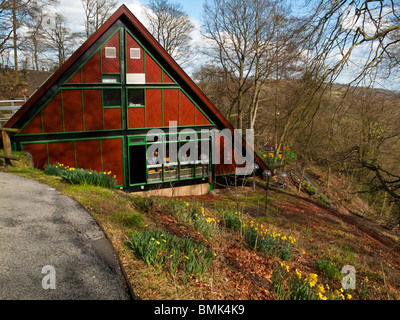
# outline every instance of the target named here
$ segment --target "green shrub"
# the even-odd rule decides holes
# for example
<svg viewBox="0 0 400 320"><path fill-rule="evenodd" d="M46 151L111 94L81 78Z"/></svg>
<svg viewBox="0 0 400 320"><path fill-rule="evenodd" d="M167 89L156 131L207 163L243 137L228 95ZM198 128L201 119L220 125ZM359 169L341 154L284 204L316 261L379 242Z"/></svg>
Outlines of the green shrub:
<svg viewBox="0 0 400 320"><path fill-rule="evenodd" d="M154 201L150 198L138 196L133 196L132 199L133 204L140 210L143 212L148 213L152 211L154 209L155 205Z"/></svg>
<svg viewBox="0 0 400 320"><path fill-rule="evenodd" d="M329 201L328 200L325 196L326 195L320 194L318 197L320 201L322 201L324 204L329 205Z"/></svg>
<svg viewBox="0 0 400 320"><path fill-rule="evenodd" d="M271 232L258 227L253 225L245 226L244 233L244 238L248 245L255 249L260 251L266 254L273 254L286 261L290 261L293 257L296 247L296 240L290 236L288 237L282 236L274 231Z"/></svg>
<svg viewBox="0 0 400 320"><path fill-rule="evenodd" d="M111 172L97 172L93 170L79 169L72 168L65 166L61 164L56 163L52 165L45 165L44 172L49 175L53 175L62 178L62 180L67 182L71 184L86 185L96 186L114 189L117 187L116 177L111 175Z"/></svg>
<svg viewBox="0 0 400 320"><path fill-rule="evenodd" d="M240 230L242 226L243 216L240 212L229 211L225 211L224 213L223 211L223 217L224 223L226 227L235 230Z"/></svg>
<svg viewBox="0 0 400 320"><path fill-rule="evenodd" d="M322 258L315 261L315 266L316 270L323 272L328 278L333 279L340 279L340 272L339 270L333 262L329 259L325 258Z"/></svg>
<svg viewBox="0 0 400 320"><path fill-rule="evenodd" d="M128 228L138 228L142 227L143 221L144 221L144 217L141 215L137 213L133 212L127 212L119 214L118 214L115 219L122 223L122 225L123 225Z"/></svg>
<svg viewBox="0 0 400 320"><path fill-rule="evenodd" d="M195 205L191 205L185 201L177 200L175 201L171 201L167 206L171 213L173 215L177 216L181 223L191 226L198 231L204 235L204 237L209 239L213 237L217 234L218 228L218 221L215 217L210 215L209 212L206 212L205 208L200 206Z"/></svg>
<svg viewBox="0 0 400 320"><path fill-rule="evenodd" d="M317 195L317 193L318 193L316 188L311 185L308 181L303 181L302 184L310 195Z"/></svg>
<svg viewBox="0 0 400 320"><path fill-rule="evenodd" d="M289 267L282 264L278 267L275 267L272 274L272 280L273 286L277 300L317 300L319 296L316 289L317 279L317 275L313 274L310 274L306 277L302 277L300 272L296 270L296 274L294 277L290 275L289 271Z"/></svg>
<svg viewBox="0 0 400 320"><path fill-rule="evenodd" d="M131 232L126 242L147 264L160 268L166 267L172 275L180 269L183 273L183 278L187 279L190 274L202 276L212 264L214 255L210 249L202 243L194 241L190 238L186 237L181 238L161 231L153 231L149 230L145 232Z"/></svg>

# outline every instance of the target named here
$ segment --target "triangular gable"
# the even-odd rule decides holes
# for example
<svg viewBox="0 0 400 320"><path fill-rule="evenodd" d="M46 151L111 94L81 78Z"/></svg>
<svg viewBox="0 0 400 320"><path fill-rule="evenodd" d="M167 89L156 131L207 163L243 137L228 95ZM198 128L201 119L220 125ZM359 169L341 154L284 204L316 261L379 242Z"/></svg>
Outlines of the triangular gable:
<svg viewBox="0 0 400 320"><path fill-rule="evenodd" d="M86 89L76 92L65 87L85 83L102 83L102 78L105 73L117 73L123 66L107 62L102 59L106 47L119 47L116 53L117 57L121 52L120 45L122 36L126 36L125 41L140 49L145 64L143 70L146 75L146 84L151 83L177 84L176 92L163 90L160 95L179 95L179 106L173 105L166 105L164 99L161 107L166 111L161 122L164 127L169 121L178 120L181 126L197 125L201 126L214 125L220 129L228 128L233 132L234 128L191 79L168 54L126 6L122 5L67 61L61 68L57 70L6 124L5 128L22 128L24 134L39 134L57 132L75 132L95 130L110 130L118 127L107 128L111 120L119 117L122 111L115 108L103 108L102 126L99 125L99 121L89 116L97 111L86 112L91 104L84 101L95 101L101 98L94 90ZM160 119L153 119L144 108L128 108L127 113L128 123L132 124L129 128L142 127L143 121L146 127L157 127L160 123ZM126 35L118 28L104 40L104 35L114 26L126 26ZM126 68L139 68L133 73L140 73L140 61L134 61L138 64L134 66L127 63ZM70 110L66 115L66 109L71 105L78 105L77 110ZM262 169L266 169L264 162L256 156L257 161ZM86 52L96 45L95 52L88 57ZM157 70L148 78L146 70ZM53 100L62 99L61 108ZM43 122L47 119L52 120L52 125ZM135 30L136 39L129 30ZM187 108L183 113L182 107ZM97 70L100 64L102 69ZM39 102L45 98L48 100ZM70 75L65 79L66 74ZM87 60L82 61L83 57Z"/></svg>

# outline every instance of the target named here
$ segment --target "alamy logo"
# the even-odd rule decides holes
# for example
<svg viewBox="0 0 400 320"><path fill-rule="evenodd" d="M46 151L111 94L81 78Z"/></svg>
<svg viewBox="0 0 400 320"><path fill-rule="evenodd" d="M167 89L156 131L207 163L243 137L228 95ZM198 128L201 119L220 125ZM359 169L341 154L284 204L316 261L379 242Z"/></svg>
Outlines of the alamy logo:
<svg viewBox="0 0 400 320"><path fill-rule="evenodd" d="M54 267L49 265L47 265L43 267L41 272L42 274L46 274L47 275L43 277L42 282L42 288L46 290L51 289L56 289L56 272Z"/></svg>
<svg viewBox="0 0 400 320"><path fill-rule="evenodd" d="M246 130L246 139L243 138L242 130L233 130L225 129L221 131L215 129L211 130L201 130L199 136L197 131L190 129L185 129L177 133L177 122L170 122L168 132L158 129L154 129L147 132L147 141L149 145L147 152L148 163L153 165L158 164L163 164L163 165L180 162L188 163L197 161L204 165L212 164L214 165L223 164L227 165L236 164L235 171L236 175L248 175L254 171L254 130ZM224 144L216 143L215 138L217 134L221 134L224 138Z"/></svg>
<svg viewBox="0 0 400 320"><path fill-rule="evenodd" d="M348 289L352 289L352 290L356 289L356 272L354 267L349 265L347 265L342 268L341 273L345 274L341 282L343 289L348 290Z"/></svg>

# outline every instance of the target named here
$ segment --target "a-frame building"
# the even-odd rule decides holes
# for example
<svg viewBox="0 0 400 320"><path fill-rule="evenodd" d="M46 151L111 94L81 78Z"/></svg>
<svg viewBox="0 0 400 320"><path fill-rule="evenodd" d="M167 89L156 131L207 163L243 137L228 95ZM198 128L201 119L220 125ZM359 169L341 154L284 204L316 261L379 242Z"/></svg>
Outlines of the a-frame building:
<svg viewBox="0 0 400 320"><path fill-rule="evenodd" d="M177 186L204 182L204 162L199 158L200 144L210 146L209 150L203 151L208 157L206 177L210 184L220 176L234 174L238 152L234 150L232 159L224 159L225 138L220 132L225 129L234 130L232 126L190 78L168 54L124 4L68 59L66 63L47 80L9 121L4 127L20 129L20 133L10 136L14 151L26 151L31 152L35 167L40 168L58 162L67 166L110 172L117 176L118 186L135 191L171 186L171 181ZM195 155L184 153L185 158L170 159L170 145L174 142L180 147L194 137L184 138L167 133L172 128L179 132L189 128L196 134ZM163 153L164 163L154 163L146 157L148 147L158 143ZM163 129L167 134L156 143L147 135L151 129ZM211 164L211 152L213 144L217 144L222 164ZM255 155L256 161L262 169L266 169L265 163ZM208 139L199 133L210 132Z"/></svg>

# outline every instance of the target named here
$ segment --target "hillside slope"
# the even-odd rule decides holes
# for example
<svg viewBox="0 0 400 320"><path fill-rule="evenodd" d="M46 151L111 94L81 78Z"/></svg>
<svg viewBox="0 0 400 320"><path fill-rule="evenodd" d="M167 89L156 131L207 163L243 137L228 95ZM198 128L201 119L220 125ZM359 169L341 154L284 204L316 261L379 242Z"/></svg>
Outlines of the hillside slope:
<svg viewBox="0 0 400 320"><path fill-rule="evenodd" d="M268 194L268 206L265 214L265 183L258 178L255 193L250 185L218 189L215 193L204 196L180 198L145 198L119 191L90 186L69 185L57 178L31 168L24 159L18 166L3 168L0 159L0 169L27 177L52 186L64 194L76 199L100 222L118 251L135 293L141 299L296 299L399 299L400 287L400 259L399 238L394 231L388 231L372 221L339 208L329 207L317 199L303 193L297 194L294 186L288 185L282 190L272 184ZM347 265L353 266L356 273L356 290L343 290L341 282L344 275L339 272Z"/></svg>

